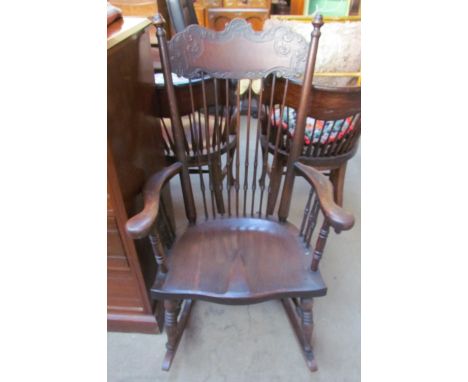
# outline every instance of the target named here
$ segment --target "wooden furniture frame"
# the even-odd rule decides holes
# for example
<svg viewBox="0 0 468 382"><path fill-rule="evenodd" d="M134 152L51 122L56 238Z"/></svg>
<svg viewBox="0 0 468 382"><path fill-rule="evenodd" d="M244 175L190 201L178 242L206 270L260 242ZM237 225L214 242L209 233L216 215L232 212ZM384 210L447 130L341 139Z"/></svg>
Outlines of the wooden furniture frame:
<svg viewBox="0 0 468 382"><path fill-rule="evenodd" d="M252 100L252 80L260 79L259 105L265 95L266 78L281 76L290 79L303 77L305 83L312 83L322 19L316 16L310 45L300 36L287 27L280 26L261 33L255 32L245 20L237 19L232 21L223 32L215 32L193 24L167 42L161 17L155 16L154 21L157 31L171 114L177 162L154 174L145 185L143 210L128 220L126 227L128 234L135 239L149 238L160 270L150 291L155 299L164 301L166 330L168 338L166 354L163 363L163 370L168 370L173 360L194 301L204 300L222 304L251 304L269 300L281 300L292 325L308 367L314 372L317 368L311 342L313 326L312 313L313 298L325 295L327 289L320 273L319 266L331 227L338 233L351 228L355 222L353 216L334 203L332 183L318 171L297 161L302 151L303 141L299 131L289 153L277 218L266 213L263 202L272 185L267 186L265 160L259 169L261 126L259 121L253 123L249 106L246 122L242 127L237 112L236 135L237 147L235 159L228 162L236 177L232 179L229 169L225 181L214 170L209 171L210 192L202 188L204 217L197 220L197 207L190 179L180 113L171 73L194 79L209 75L220 88L223 81L227 90L231 81L237 85L235 100L227 94L224 100L218 99L219 108L224 106L224 121L229 120L229 108L232 101L239 110L240 98L240 79L248 79L250 84L245 96L250 106ZM180 176L181 185L188 225L168 252L161 245L160 233L155 223L162 205L160 200L161 190L176 175ZM302 176L311 186L305 205L303 218L299 228L287 221L296 176ZM299 120L305 122L307 105L311 102L311 87L302 87L300 95ZM220 140L214 145L209 141L207 146L220 154ZM219 134L223 124L220 120L215 126ZM203 101L208 97L206 88L202 87ZM259 54L246 55L245 51L255 51ZM208 118L208 107L203 110ZM305 123L298 123L299 130ZM218 188L221 194L213 193Z"/></svg>

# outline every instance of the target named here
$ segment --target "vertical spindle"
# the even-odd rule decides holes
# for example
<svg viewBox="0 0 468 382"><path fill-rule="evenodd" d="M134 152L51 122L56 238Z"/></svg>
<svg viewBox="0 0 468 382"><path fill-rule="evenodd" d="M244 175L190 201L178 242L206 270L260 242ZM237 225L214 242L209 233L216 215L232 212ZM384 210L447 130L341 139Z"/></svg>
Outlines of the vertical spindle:
<svg viewBox="0 0 468 382"><path fill-rule="evenodd" d="M325 220L322 225L322 227L319 234L313 254L313 256L311 268L314 272L318 270L319 263L323 254L329 232L329 226L330 228L328 221Z"/></svg>

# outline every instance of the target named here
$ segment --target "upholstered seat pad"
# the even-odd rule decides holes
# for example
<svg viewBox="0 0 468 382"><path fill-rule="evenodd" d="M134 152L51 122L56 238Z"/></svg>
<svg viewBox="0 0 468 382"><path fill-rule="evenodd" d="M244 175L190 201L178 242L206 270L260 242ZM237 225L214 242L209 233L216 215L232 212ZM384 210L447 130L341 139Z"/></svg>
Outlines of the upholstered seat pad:
<svg viewBox="0 0 468 382"><path fill-rule="evenodd" d="M322 144L329 143L342 139L347 134L354 130L357 119L352 116L335 121L330 121L316 120L311 117L306 117L306 125L304 131L304 144L307 145L318 143L318 142ZM283 107L283 114L281 117L281 108L277 106L271 116L271 121L273 125L282 128L291 139L295 134L297 113L295 109L288 107Z"/></svg>
<svg viewBox="0 0 468 382"><path fill-rule="evenodd" d="M303 243L298 236L297 231L289 225L267 220L248 218L225 218L205 222L188 228L186 232L175 243L168 258L169 271L165 278L159 278L151 290L154 298L196 298L235 304L246 302L259 302L272 298L322 296L326 294L326 287L319 272L312 272L310 268L312 255L308 255Z"/></svg>

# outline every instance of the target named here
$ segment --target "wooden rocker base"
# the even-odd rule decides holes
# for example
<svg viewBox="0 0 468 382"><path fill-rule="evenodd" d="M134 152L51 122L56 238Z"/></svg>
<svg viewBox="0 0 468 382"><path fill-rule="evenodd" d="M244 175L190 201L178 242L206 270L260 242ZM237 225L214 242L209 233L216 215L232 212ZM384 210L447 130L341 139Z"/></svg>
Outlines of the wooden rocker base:
<svg viewBox="0 0 468 382"><path fill-rule="evenodd" d="M301 318L296 310L300 309L294 302L292 298L286 298L281 300L288 317L300 346L307 365L310 371L314 372L318 370L317 362L316 361L312 350L306 351L305 336L301 323ZM312 349L311 345L309 349Z"/></svg>
<svg viewBox="0 0 468 382"><path fill-rule="evenodd" d="M175 355L186 325L189 316L193 305L193 300L184 300L182 304L181 312L180 313L177 324L177 336L175 342L174 348L166 352L162 365L162 371L169 371L170 368Z"/></svg>

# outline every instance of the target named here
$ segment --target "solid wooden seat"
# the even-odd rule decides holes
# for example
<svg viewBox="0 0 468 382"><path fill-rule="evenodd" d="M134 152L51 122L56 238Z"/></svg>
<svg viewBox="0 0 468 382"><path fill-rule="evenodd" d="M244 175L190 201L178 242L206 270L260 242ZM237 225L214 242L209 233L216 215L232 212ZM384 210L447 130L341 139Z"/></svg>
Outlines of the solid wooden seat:
<svg viewBox="0 0 468 382"><path fill-rule="evenodd" d="M311 257L294 227L268 220L251 218L227 218L208 221L188 228L175 244L168 257L168 271L165 281L157 280L151 291L154 298L194 298L215 301L222 299L224 303L238 304L259 302L278 297L317 297L326 295L326 287L319 272L310 272Z"/></svg>

